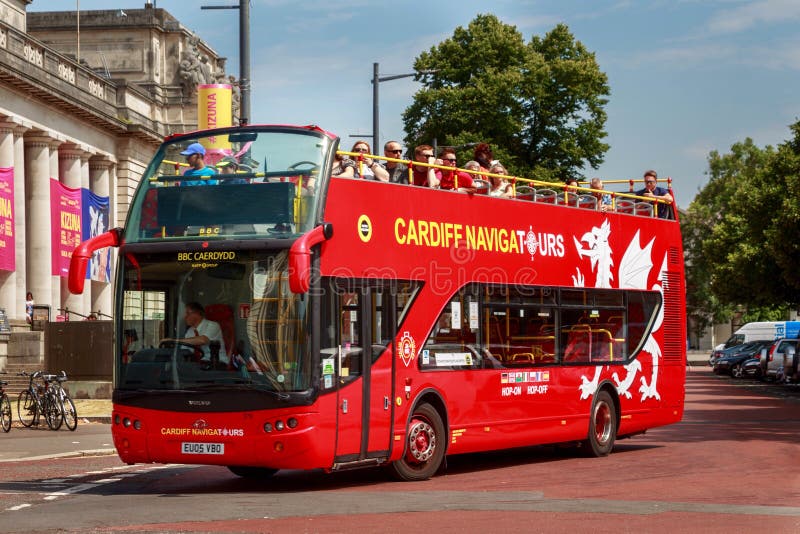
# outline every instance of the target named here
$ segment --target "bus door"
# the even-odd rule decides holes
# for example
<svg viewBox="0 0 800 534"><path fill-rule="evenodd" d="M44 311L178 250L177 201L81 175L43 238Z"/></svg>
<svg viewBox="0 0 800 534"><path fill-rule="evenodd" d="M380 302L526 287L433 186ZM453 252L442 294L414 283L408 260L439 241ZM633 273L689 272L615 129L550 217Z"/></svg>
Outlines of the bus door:
<svg viewBox="0 0 800 534"><path fill-rule="evenodd" d="M335 322L337 326L334 364L337 378L337 436L335 464L339 465L388 458L391 437L393 366L393 346L396 330L396 297L389 284L381 281L347 281L336 285L334 294L329 296L328 303L336 314Z"/></svg>

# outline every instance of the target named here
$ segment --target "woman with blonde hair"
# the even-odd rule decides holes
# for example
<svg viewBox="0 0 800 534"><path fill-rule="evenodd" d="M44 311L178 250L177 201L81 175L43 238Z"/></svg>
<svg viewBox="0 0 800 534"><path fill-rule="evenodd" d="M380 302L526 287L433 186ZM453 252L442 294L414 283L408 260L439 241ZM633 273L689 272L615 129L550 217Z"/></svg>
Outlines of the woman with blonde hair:
<svg viewBox="0 0 800 534"><path fill-rule="evenodd" d="M509 198L514 197L512 185L504 179L491 175L508 175L507 171L503 165L499 163L496 163L490 167L488 179L489 179L491 186L488 195L494 197Z"/></svg>

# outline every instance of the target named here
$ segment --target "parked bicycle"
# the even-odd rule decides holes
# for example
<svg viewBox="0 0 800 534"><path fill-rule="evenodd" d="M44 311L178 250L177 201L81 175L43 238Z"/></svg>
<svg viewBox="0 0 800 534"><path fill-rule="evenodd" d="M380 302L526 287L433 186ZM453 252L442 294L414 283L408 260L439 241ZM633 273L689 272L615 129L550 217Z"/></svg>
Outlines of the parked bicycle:
<svg viewBox="0 0 800 534"><path fill-rule="evenodd" d="M0 426L5 433L9 432L11 428L12 418L12 414L11 405L7 395L5 392L6 381L0 381Z"/></svg>
<svg viewBox="0 0 800 534"><path fill-rule="evenodd" d="M39 418L43 415L48 426L52 430L58 430L63 422L63 410L58 397L51 385L57 375L45 374L41 371L37 371L31 374L23 371L20 375L30 377L28 388L20 393L17 402L18 418L25 427L29 427L35 424L39 425Z"/></svg>
<svg viewBox="0 0 800 534"><path fill-rule="evenodd" d="M63 421L66 427L71 431L76 431L78 420L76 407L66 390L62 386L63 382L68 380L66 372L62 370L60 375L55 375L55 382L51 384L51 388L54 392L61 406Z"/></svg>

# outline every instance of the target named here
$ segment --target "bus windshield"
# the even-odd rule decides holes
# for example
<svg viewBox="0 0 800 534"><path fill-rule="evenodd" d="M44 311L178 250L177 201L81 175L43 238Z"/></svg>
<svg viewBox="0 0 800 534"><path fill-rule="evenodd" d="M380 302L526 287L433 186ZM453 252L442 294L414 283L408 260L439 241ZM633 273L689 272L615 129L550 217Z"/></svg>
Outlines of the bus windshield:
<svg viewBox="0 0 800 534"><path fill-rule="evenodd" d="M320 172L333 141L320 131L261 126L199 133L192 136L182 136L164 143L147 169L136 192L125 228L125 243L194 239L293 238L311 228L318 197Z"/></svg>
<svg viewBox="0 0 800 534"><path fill-rule="evenodd" d="M275 252L210 251L136 254L128 251L121 256L121 333L115 378L117 390L186 390L210 388L215 386L251 388L281 392L307 391L311 383L310 352L307 318L308 299L302 300L287 288L287 251Z"/></svg>

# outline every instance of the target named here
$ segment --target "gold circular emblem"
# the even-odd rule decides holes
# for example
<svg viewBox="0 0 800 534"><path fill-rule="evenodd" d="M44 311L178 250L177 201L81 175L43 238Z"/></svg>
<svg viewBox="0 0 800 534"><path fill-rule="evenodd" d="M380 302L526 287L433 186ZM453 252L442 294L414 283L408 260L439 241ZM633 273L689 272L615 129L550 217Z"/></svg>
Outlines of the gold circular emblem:
<svg viewBox="0 0 800 534"><path fill-rule="evenodd" d="M370 218L366 215L361 215L358 220L358 234L361 240L366 243L370 241L372 234L372 224Z"/></svg>

